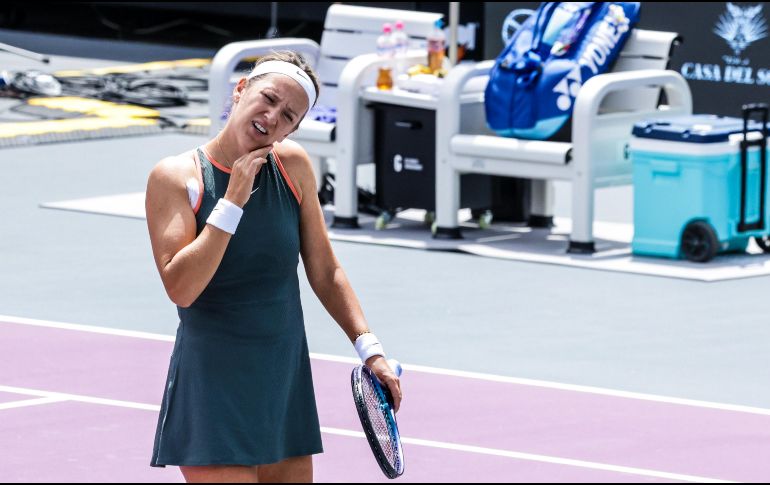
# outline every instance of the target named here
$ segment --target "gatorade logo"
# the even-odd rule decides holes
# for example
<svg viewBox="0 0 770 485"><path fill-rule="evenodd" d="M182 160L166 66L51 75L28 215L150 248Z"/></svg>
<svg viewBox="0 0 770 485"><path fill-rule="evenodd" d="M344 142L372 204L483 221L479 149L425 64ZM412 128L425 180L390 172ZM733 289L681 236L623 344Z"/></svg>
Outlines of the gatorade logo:
<svg viewBox="0 0 770 485"><path fill-rule="evenodd" d="M404 157L400 154L396 154L393 158L393 168L396 173L400 173L404 170L411 171L416 171L420 172L424 170L424 167L421 162L418 158L410 157Z"/></svg>
<svg viewBox="0 0 770 485"><path fill-rule="evenodd" d="M393 159L393 165L394 171L398 173L402 171L403 169L403 158L400 154L396 154Z"/></svg>

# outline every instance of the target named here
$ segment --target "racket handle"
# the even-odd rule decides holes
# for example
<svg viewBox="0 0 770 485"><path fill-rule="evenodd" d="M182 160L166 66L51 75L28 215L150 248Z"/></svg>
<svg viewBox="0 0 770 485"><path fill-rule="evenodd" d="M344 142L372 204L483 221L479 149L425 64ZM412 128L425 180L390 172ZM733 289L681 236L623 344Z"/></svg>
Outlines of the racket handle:
<svg viewBox="0 0 770 485"><path fill-rule="evenodd" d="M399 361L395 359L388 359L387 362L398 378L399 377L401 376L403 370L401 365Z"/></svg>

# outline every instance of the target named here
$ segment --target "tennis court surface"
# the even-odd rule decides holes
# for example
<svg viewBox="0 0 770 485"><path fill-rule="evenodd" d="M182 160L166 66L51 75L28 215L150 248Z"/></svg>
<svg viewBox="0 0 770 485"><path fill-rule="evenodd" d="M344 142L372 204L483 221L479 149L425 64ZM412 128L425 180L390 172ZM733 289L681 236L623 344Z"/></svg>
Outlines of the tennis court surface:
<svg viewBox="0 0 770 485"><path fill-rule="evenodd" d="M653 272L606 271L523 259L472 256L458 251L407 249L390 240L407 226L377 232L377 241L361 241L367 233L339 235L331 243L388 355L404 363L404 402L398 418L404 442L406 470L401 482L513 482L770 481L770 367L766 257L730 261L741 277L676 278ZM159 159L206 143L205 130L181 129L181 122L208 113L204 102L166 113L175 124L138 130L14 135L0 150L2 223L0 246L0 480L6 482L181 482L178 468L154 469L149 466L156 423L177 321L176 309L164 292L151 253L141 200L148 174ZM314 459L316 482L386 482L362 434L349 388L354 349L312 292L300 264L300 286L325 452ZM28 34L54 50L50 70L108 68L119 64L212 57L213 53L120 42L84 41ZM597 208L597 221L628 223L629 191L606 189ZM8 97L0 105L6 127L35 124L53 108L28 106ZM39 64L0 52L4 69L42 69ZM42 51L40 44L24 45L22 35L0 31L0 41ZM557 190L556 207L569 197Z"/></svg>
<svg viewBox="0 0 770 485"><path fill-rule="evenodd" d="M405 442L406 473L401 479L412 482L547 481L569 482L710 481L760 482L770 473L770 442L765 439L770 420L768 410L676 399L420 367L406 364L402 378L406 399L397 419ZM0 410L4 432L0 435L4 481L129 482L182 481L178 468L152 469L148 465L165 373L173 343L170 336L0 316L0 341L15 343L4 347L4 364L0 369ZM323 482L386 481L372 457L360 427L350 393L350 375L354 360L313 354L313 370L325 452L315 458L315 480Z"/></svg>

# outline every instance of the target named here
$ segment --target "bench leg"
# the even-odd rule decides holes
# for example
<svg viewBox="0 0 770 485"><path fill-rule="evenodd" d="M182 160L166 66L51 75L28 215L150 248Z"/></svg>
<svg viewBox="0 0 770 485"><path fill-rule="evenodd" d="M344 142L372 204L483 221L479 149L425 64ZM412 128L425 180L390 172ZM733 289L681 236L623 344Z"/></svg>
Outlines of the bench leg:
<svg viewBox="0 0 770 485"><path fill-rule="evenodd" d="M553 183L548 180L535 179L531 181L531 195L530 199L531 203L528 225L535 228L550 228L554 226L553 221L553 214L554 194Z"/></svg>
<svg viewBox="0 0 770 485"><path fill-rule="evenodd" d="M582 173L582 177L578 176L573 180L572 195L572 230L569 243L568 253L579 254L593 254L595 250L594 240L592 230L594 211L594 188L590 174Z"/></svg>
<svg viewBox="0 0 770 485"><path fill-rule="evenodd" d="M357 167L352 155L352 151L348 151L344 153L344 157L337 157L335 180L336 182L334 199L335 213L332 224L333 228L354 229L359 228L357 213L358 206L357 175Z"/></svg>
<svg viewBox="0 0 770 485"><path fill-rule="evenodd" d="M445 163L436 165L436 229L432 237L439 239L462 239L462 235L459 228L458 213L460 204L460 174L452 167Z"/></svg>

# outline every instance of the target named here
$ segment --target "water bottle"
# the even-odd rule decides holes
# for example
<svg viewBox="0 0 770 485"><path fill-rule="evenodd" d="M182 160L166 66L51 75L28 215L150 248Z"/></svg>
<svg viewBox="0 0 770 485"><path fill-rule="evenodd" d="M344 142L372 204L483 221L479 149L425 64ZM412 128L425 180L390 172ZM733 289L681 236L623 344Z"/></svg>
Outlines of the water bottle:
<svg viewBox="0 0 770 485"><path fill-rule="evenodd" d="M431 72L438 73L442 68L445 55L446 43L446 38L442 28L442 19L437 19L431 32L427 38L428 58L428 66Z"/></svg>
<svg viewBox="0 0 770 485"><path fill-rule="evenodd" d="M409 38L404 29L404 24L402 20L397 20L395 23L395 31L392 33L394 41L396 65L395 69L396 77L402 74L406 71L406 57L409 47Z"/></svg>
<svg viewBox="0 0 770 485"><path fill-rule="evenodd" d="M378 89L385 90L390 90L393 86L393 60L395 56L395 45L392 33L392 25L386 22L383 26L382 33L377 39L377 53L380 59L384 59L386 61L379 69L378 77L376 82Z"/></svg>

